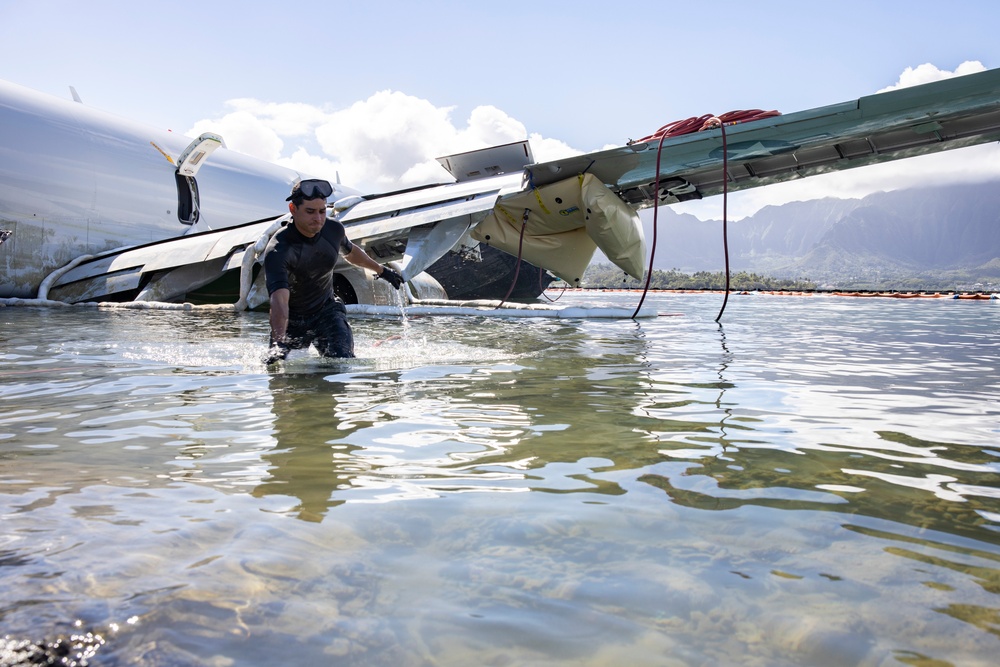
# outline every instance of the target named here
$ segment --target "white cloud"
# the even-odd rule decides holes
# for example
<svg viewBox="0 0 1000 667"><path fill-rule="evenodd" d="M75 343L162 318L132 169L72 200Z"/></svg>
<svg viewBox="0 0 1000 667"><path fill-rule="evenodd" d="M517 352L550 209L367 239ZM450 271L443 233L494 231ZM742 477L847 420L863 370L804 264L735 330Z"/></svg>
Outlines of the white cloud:
<svg viewBox="0 0 1000 667"><path fill-rule="evenodd" d="M231 110L219 119L199 121L187 134L213 131L222 135L231 149L286 166L305 174L334 179L339 175L344 183L366 191L384 191L451 180L450 175L437 163L437 157L526 139L527 131L523 124L494 106L484 105L473 109L464 125L458 126L451 118L453 107L437 107L429 101L396 91L385 90L341 110L330 111L300 103L269 103L251 99L234 99L226 104ZM558 140L544 138L536 134L530 138L536 158L543 161L580 153Z"/></svg>
<svg viewBox="0 0 1000 667"><path fill-rule="evenodd" d="M274 161L280 165L298 172L302 175L307 175L326 179L332 182L338 182L340 178L340 164L324 156L312 154L304 148L298 148L291 156L280 158Z"/></svg>
<svg viewBox="0 0 1000 667"><path fill-rule="evenodd" d="M403 178L416 166L427 162L442 150L448 151L455 142L457 131L450 119L451 108L437 108L428 101L395 91L381 91L364 100L331 115L315 129L315 135L321 150L343 166L344 176L349 183L358 183L366 189L389 190L420 184ZM445 172L437 180L448 177Z"/></svg>
<svg viewBox="0 0 1000 667"><path fill-rule="evenodd" d="M491 105L477 107L472 111L466 127L459 135L462 144L475 147L485 147L499 145L525 139L528 135L525 125L495 107ZM468 147L460 150L469 150Z"/></svg>
<svg viewBox="0 0 1000 667"><path fill-rule="evenodd" d="M249 110L240 110L229 114L218 120L199 120L186 134L193 138L205 132L212 132L222 136L228 148L264 160L275 162L280 158L284 147L284 142L276 131L260 116Z"/></svg>
<svg viewBox="0 0 1000 667"><path fill-rule="evenodd" d="M901 74L897 83L876 91L880 93L932 82L959 76L985 71L987 69L978 61L965 61L952 72L940 69L929 62L915 67L907 67Z"/></svg>
<svg viewBox="0 0 1000 667"><path fill-rule="evenodd" d="M541 163L582 154L582 151L573 148L558 139L544 138L536 132L529 136L529 141L535 161Z"/></svg>

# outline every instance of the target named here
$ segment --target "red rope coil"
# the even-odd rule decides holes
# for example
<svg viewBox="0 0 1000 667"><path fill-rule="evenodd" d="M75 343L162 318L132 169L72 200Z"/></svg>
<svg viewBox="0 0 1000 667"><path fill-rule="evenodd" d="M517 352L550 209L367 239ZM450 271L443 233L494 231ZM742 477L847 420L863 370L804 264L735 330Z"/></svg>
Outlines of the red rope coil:
<svg viewBox="0 0 1000 667"><path fill-rule="evenodd" d="M628 143L644 143L658 140L662 137L673 137L718 127L722 124L731 125L782 115L777 110L766 111L758 109L751 110L735 110L716 116L709 114L676 121L663 126L651 135Z"/></svg>

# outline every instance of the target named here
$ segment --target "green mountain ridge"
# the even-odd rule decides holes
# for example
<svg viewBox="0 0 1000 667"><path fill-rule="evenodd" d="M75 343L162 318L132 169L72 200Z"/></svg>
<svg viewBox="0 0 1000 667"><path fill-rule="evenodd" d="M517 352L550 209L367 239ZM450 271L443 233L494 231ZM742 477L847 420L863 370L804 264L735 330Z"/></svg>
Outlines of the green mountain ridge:
<svg viewBox="0 0 1000 667"><path fill-rule="evenodd" d="M975 288L976 284L1000 286L1000 182L941 186L874 193L861 199L825 198L765 207L752 216L729 223L730 269L734 272L742 271L789 279L807 278L823 286L862 289L930 289ZM702 221L693 216L662 208L659 213L659 239L654 269L690 272L724 270L721 220ZM643 213L647 243L652 241L651 214Z"/></svg>

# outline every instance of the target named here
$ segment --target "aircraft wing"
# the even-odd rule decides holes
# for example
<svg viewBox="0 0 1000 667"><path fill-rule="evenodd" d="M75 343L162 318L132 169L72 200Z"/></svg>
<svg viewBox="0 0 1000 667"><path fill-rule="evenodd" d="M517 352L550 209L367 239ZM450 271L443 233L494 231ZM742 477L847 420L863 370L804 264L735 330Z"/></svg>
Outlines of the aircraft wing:
<svg viewBox="0 0 1000 667"><path fill-rule="evenodd" d="M798 178L1000 140L1000 68L864 97L855 100L726 127L729 191L762 186ZM594 174L628 203L640 207L695 199L722 193L723 142L721 128L664 139L661 149L655 140L526 167L536 188L585 172ZM660 155L660 192L653 193L658 151Z"/></svg>
<svg viewBox="0 0 1000 667"><path fill-rule="evenodd" d="M521 190L522 174L515 173L469 182L430 186L383 196L355 197L337 213L351 240L380 262L400 261L408 281L439 259L490 212L503 194ZM54 298L71 302L103 299L110 294L137 293L136 300L174 300L193 290L213 282L226 272L241 269L246 255L265 233L274 231L275 220L270 218L241 225L108 251L86 258L53 277L51 291Z"/></svg>
<svg viewBox="0 0 1000 667"><path fill-rule="evenodd" d="M614 212L609 222L595 233L591 202L578 203L590 216L585 220L563 204L582 175L604 185L616 200L636 209L716 195L723 191L723 165L727 170L728 189L735 191L798 178L1000 140L1000 69L867 96L856 100L725 127L725 155L723 151L723 128L652 140L645 140L617 148L524 167L529 190L500 199L495 213L473 230L472 237L523 257L574 285L588 265L595 244L626 273L641 278L645 243L630 232L626 213ZM586 224L588 234L579 233Z"/></svg>
<svg viewBox="0 0 1000 667"><path fill-rule="evenodd" d="M736 191L809 176L1000 140L1000 73L999 69L868 96L824 107L725 126L725 155L722 128L652 140L545 163L524 163L523 172L514 166L531 158L526 145L515 144L438 159L460 182L454 185L422 191L420 207L407 201L413 193L385 196L361 206L343 219L367 231L380 222L396 223L408 216L415 222L446 219L450 210L478 207L456 227L449 239L460 235L459 227L471 230L467 238L496 247L546 269L571 284L578 284L597 247L632 277L642 278L646 249L636 209L716 195L723 191L723 165L727 168L728 190ZM447 188L476 193L475 204L454 197ZM501 189L496 182L520 171L524 174L520 184L509 179ZM412 265L424 269L436 257Z"/></svg>

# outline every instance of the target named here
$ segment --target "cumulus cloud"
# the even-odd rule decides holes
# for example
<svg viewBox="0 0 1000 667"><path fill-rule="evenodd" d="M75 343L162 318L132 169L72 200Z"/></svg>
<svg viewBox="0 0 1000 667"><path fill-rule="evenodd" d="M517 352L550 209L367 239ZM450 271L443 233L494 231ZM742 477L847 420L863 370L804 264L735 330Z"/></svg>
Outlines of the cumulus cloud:
<svg viewBox="0 0 1000 667"><path fill-rule="evenodd" d="M366 100L354 103L349 108L333 113L314 130L321 151L342 165L348 181L376 190L386 190L421 184L414 181L415 174L427 174L426 166L439 150L449 151L456 141L457 131L450 119L451 108L437 108L429 101L389 90L376 93ZM448 175L442 172L439 181Z"/></svg>
<svg viewBox="0 0 1000 667"><path fill-rule="evenodd" d="M907 87L924 84L959 76L985 71L987 69L978 61L965 61L953 71L941 70L929 62L915 67L908 67L904 70L895 84L881 89L876 92L880 93Z"/></svg>
<svg viewBox="0 0 1000 667"><path fill-rule="evenodd" d="M534 133L529 136L529 141L535 161L541 163L582 154L582 151L575 149L571 147L561 140L543 137L536 133ZM606 146L607 149L612 146Z"/></svg>
<svg viewBox="0 0 1000 667"><path fill-rule="evenodd" d="M205 132L212 132L222 136L228 148L264 160L275 162L281 158L284 142L279 134L264 118L250 110L243 109L229 113L219 120L199 120L186 134L192 137L196 137Z"/></svg>
<svg viewBox="0 0 1000 667"><path fill-rule="evenodd" d="M474 108L463 123L456 123L452 117L454 107L438 107L429 101L397 91L385 90L337 111L298 103L272 103L246 98L227 102L229 111L219 118L199 121L187 134L194 136L207 130L221 134L231 149L286 166L302 173L344 182L365 191L378 192L452 180L450 176L437 162L437 157L528 139L525 125L494 106L485 105ZM536 160L545 161L580 153L561 141L532 134L530 140Z"/></svg>

